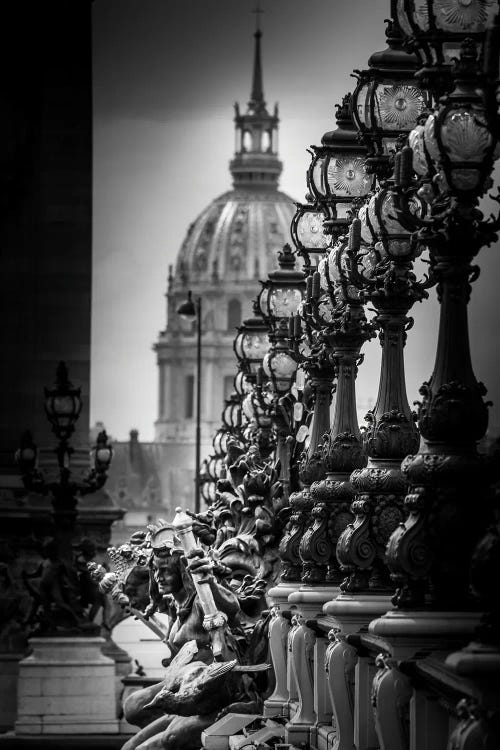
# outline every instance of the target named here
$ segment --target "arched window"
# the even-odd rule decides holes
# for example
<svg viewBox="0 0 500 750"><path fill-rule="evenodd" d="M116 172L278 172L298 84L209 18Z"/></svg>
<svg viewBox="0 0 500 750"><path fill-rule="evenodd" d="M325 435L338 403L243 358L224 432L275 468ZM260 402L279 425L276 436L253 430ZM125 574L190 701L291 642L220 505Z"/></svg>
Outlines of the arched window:
<svg viewBox="0 0 500 750"><path fill-rule="evenodd" d="M242 311L241 306L241 302L237 299L231 299L228 304L227 321L227 330L231 332L235 328L241 324Z"/></svg>
<svg viewBox="0 0 500 750"><path fill-rule="evenodd" d="M264 131L262 135L262 139L261 150L266 153L271 151L272 140L270 131L266 130L267 131Z"/></svg>
<svg viewBox="0 0 500 750"><path fill-rule="evenodd" d="M251 131L246 130L243 134L242 151L247 152L252 151L252 136L250 132Z"/></svg>

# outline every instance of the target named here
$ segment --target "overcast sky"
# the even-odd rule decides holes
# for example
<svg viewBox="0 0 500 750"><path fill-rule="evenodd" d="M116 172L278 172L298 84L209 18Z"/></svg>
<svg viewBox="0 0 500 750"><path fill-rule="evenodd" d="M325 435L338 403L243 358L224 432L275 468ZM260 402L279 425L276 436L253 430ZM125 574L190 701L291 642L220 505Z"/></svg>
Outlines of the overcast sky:
<svg viewBox="0 0 500 750"><path fill-rule="evenodd" d="M91 423L102 420L113 437L126 439L131 428L139 429L141 440L153 440L157 406L157 377L155 355L151 347L166 324L165 296L168 265L173 264L189 224L213 198L231 187L228 163L233 153L233 102L246 106L250 92L255 0L94 0L94 242ZM262 0L264 90L268 104L280 103L280 155L285 165L280 188L296 200L304 199L308 145L319 142L323 133L334 126L334 104L353 88L352 69L365 67L370 53L384 47L384 19L389 15L389 0ZM484 380L494 401L500 402L500 348L497 343L500 315L497 302L499 270L498 247L484 250L478 260L484 272L474 286L471 310L472 345L477 377ZM410 403L418 397L418 386L431 375L437 332L437 304L432 290L431 301L414 308L415 326L409 334L407 349L407 384ZM380 356L376 340L366 347L366 360L359 373L358 392L363 407L370 405L376 397ZM494 408L493 428L499 430L499 408Z"/></svg>

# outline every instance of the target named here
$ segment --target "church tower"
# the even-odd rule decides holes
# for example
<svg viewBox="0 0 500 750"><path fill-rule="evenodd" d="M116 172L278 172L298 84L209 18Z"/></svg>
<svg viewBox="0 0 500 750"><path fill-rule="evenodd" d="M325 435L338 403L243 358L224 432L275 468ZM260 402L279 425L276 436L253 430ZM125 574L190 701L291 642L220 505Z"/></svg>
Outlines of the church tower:
<svg viewBox="0 0 500 750"><path fill-rule="evenodd" d="M213 200L189 227L177 257L175 267L169 269L167 293L167 323L154 346L157 356L159 383L158 417L155 423L155 441L164 444L170 479L163 493L170 504L192 505L195 462L196 326L181 319L175 312L191 290L194 298L200 297L202 307L201 447L202 458L211 452L211 438L219 426L223 402L233 388L235 357L232 348L236 325L252 314L252 302L259 290L258 280L266 277L268 272L277 267L277 253L290 238L290 225L295 209L291 198L277 189L283 165L278 158L278 107L269 113L264 97L261 51L262 33L258 25L254 37L254 54L251 96L244 113L235 104L235 152L230 164L233 188Z"/></svg>

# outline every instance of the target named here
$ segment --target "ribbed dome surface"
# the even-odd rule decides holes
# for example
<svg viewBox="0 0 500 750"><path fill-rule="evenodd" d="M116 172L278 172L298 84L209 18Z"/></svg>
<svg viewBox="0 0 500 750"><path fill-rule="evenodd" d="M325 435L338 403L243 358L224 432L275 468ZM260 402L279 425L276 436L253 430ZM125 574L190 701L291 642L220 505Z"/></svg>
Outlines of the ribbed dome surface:
<svg viewBox="0 0 500 750"><path fill-rule="evenodd" d="M291 198L275 189L256 190L242 188L229 191L214 199L190 226L177 258L175 278L185 283L204 282L209 284L212 277L229 281L243 281L266 277L268 272L277 266L277 252L286 242L290 242L290 225L295 209Z"/></svg>

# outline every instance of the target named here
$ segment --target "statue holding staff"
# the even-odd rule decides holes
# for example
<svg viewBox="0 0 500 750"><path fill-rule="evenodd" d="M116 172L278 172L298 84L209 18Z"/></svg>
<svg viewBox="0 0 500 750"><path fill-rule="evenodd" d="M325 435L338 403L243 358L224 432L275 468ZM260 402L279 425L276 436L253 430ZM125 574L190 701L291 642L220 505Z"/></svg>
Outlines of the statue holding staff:
<svg viewBox="0 0 500 750"><path fill-rule="evenodd" d="M201 745L201 732L215 721L220 711L255 712L258 708L249 673L269 669L267 664L252 666L241 665L237 643L231 631L239 627L240 608L237 595L227 587L216 580L214 563L196 543L192 530L193 520L179 509L172 525L162 522L150 527L139 546L150 571L150 604L144 613L134 610L124 593L124 585L116 574L94 570L94 575L101 580L101 587L147 625L168 645L172 655L163 680L152 686L145 687L128 696L123 707L126 720L142 729L124 745L123 750L187 750ZM153 618L156 611L168 614L168 627Z"/></svg>

